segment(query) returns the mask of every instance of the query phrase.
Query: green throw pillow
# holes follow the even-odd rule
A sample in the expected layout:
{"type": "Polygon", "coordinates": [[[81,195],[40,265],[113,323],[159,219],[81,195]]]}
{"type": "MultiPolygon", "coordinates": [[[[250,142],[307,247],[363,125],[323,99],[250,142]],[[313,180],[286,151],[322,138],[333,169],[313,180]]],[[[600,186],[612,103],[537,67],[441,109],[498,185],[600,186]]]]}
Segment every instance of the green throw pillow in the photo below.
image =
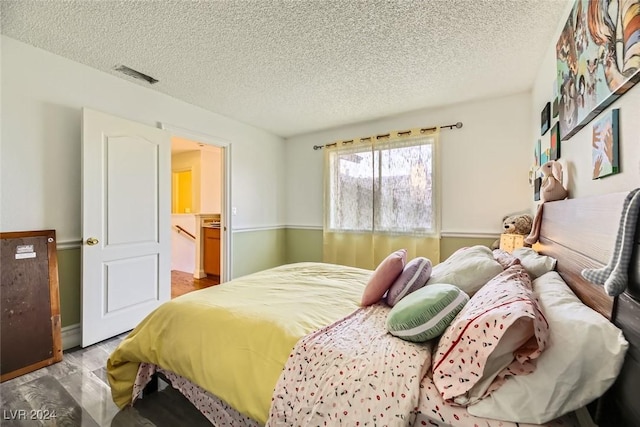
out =
{"type": "Polygon", "coordinates": [[[415,342],[425,342],[441,335],[459,312],[469,300],[469,296],[457,287],[449,284],[432,284],[424,287],[406,296],[397,303],[390,311],[387,318],[387,329],[393,335],[404,340],[415,342]]]}

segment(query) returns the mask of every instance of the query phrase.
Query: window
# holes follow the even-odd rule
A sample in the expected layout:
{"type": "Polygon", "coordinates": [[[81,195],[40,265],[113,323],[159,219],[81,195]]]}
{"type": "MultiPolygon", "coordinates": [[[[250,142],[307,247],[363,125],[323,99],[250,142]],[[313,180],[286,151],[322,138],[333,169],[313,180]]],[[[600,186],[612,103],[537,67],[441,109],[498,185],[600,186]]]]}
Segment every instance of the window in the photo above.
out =
{"type": "Polygon", "coordinates": [[[326,206],[325,227],[332,231],[360,231],[402,234],[433,234],[437,232],[437,212],[434,176],[435,138],[431,136],[416,136],[393,141],[376,142],[372,145],[364,145],[338,149],[327,152],[327,169],[328,173],[325,197],[326,206]]]}

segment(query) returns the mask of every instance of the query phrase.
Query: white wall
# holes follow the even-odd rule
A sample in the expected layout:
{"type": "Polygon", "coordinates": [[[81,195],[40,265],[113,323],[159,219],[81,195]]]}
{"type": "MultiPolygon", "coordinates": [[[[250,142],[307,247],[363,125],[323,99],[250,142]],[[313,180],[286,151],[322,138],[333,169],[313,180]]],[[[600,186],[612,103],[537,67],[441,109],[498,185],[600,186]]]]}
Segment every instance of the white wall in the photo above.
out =
{"type": "Polygon", "coordinates": [[[171,231],[171,245],[172,249],[171,260],[171,270],[176,270],[188,273],[193,274],[195,270],[196,258],[196,242],[186,234],[178,231],[176,227],[180,226],[188,232],[195,236],[197,233],[196,228],[200,226],[194,214],[172,214],[171,219],[172,230],[171,231]]]}
{"type": "Polygon", "coordinates": [[[323,187],[322,176],[323,151],[313,151],[313,145],[321,145],[338,140],[355,138],[411,128],[453,124],[459,121],[463,122],[463,129],[441,130],[442,233],[493,234],[499,233],[502,216],[506,214],[529,209],[533,194],[528,182],[528,170],[531,156],[529,131],[530,127],[531,103],[529,92],[505,97],[418,111],[378,120],[290,138],[286,141],[287,191],[287,224],[293,226],[322,226],[323,187]]]}
{"type": "MultiPolygon", "coordinates": [[[[611,105],[605,111],[616,108],[620,108],[620,151],[621,173],[594,180],[591,175],[591,148],[593,124],[602,116],[603,112],[568,140],[561,142],[561,156],[559,160],[563,165],[565,182],[571,198],[631,190],[640,186],[640,84],[638,84],[611,105]]],[[[543,151],[549,147],[549,133],[540,137],[540,113],[546,103],[553,101],[553,86],[556,76],[556,42],[569,14],[568,8],[565,15],[559,18],[559,25],[555,36],[542,63],[533,88],[529,140],[532,154],[535,141],[541,138],[543,151]]],[[[558,119],[552,119],[552,126],[558,119]]]]}
{"type": "Polygon", "coordinates": [[[81,239],[81,156],[81,108],[88,107],[153,126],[161,122],[231,142],[232,160],[232,205],[237,207],[237,215],[233,217],[233,228],[244,228],[284,225],[284,139],[267,132],[180,101],[174,98],[58,56],[2,35],[1,115],[2,125],[0,148],[1,184],[0,228],[4,231],[56,228],[59,241],[81,239]]]}

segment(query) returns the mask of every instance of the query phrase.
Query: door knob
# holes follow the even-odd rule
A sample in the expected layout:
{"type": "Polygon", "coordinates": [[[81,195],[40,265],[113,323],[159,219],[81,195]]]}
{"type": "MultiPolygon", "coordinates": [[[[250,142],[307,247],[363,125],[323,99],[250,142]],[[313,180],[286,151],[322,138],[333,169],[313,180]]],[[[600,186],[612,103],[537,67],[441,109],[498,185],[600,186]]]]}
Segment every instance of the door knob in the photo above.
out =
{"type": "Polygon", "coordinates": [[[91,246],[95,245],[99,243],[98,239],[94,238],[95,237],[91,237],[87,239],[86,243],[91,246]]]}

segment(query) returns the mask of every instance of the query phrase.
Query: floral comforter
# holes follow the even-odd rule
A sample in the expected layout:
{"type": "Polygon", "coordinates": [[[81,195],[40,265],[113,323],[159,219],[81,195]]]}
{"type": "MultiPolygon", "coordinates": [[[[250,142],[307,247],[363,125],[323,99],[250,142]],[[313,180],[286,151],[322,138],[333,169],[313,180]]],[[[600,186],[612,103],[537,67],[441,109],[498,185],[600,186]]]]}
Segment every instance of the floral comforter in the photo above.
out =
{"type": "MultiPolygon", "coordinates": [[[[385,323],[389,308],[382,303],[365,308],[361,308],[346,318],[306,336],[296,344],[277,383],[272,399],[267,426],[391,426],[516,427],[531,427],[533,425],[480,418],[470,415],[464,407],[447,405],[434,385],[430,372],[432,347],[432,342],[419,344],[401,340],[387,333],[385,323]]],[[[545,425],[567,427],[577,425],[573,415],[568,415],[545,425]]]]}
{"type": "Polygon", "coordinates": [[[411,343],[396,338],[387,333],[385,326],[388,308],[381,305],[375,305],[356,312],[335,324],[308,335],[298,342],[286,364],[275,390],[267,426],[372,425],[403,426],[413,424],[420,397],[420,384],[431,363],[431,346],[411,343]]]}

